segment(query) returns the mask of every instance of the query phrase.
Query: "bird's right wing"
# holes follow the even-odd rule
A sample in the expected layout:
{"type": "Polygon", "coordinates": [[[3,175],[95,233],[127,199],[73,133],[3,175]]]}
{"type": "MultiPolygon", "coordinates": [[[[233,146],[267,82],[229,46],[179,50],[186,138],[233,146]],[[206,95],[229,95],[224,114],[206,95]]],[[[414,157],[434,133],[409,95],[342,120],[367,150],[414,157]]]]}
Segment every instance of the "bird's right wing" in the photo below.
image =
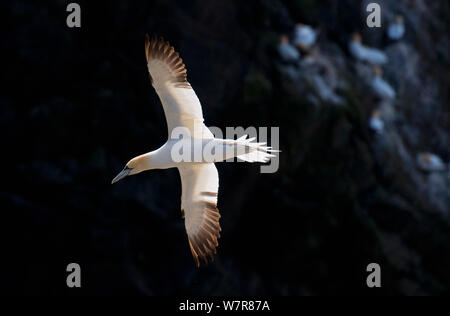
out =
{"type": "Polygon", "coordinates": [[[169,43],[160,38],[154,37],[151,39],[146,35],[145,50],[147,60],[147,64],[152,83],[162,103],[164,110],[168,127],[169,139],[174,128],[179,127],[184,127],[188,129],[191,137],[198,138],[213,138],[213,134],[210,131],[203,123],[204,119],[200,102],[195,92],[187,80],[187,71],[183,62],[179,55],[169,43]]]}
{"type": "Polygon", "coordinates": [[[217,199],[219,183],[218,171],[213,163],[200,164],[192,164],[179,166],[178,169],[180,173],[182,185],[182,210],[185,216],[185,226],[191,251],[197,266],[200,264],[199,258],[206,262],[208,258],[212,260],[217,248],[221,230],[219,222],[220,215],[217,206],[217,199]]]}

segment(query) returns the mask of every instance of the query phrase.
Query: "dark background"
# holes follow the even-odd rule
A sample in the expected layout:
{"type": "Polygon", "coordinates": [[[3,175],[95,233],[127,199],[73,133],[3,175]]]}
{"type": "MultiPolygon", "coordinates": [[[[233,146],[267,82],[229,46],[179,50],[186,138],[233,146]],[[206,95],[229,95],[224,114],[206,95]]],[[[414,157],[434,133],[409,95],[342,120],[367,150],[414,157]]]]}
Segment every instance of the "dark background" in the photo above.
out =
{"type": "Polygon", "coordinates": [[[449,294],[450,276],[449,177],[443,173],[427,173],[416,168],[415,157],[421,151],[432,151],[449,162],[450,112],[448,99],[449,59],[448,39],[449,23],[448,1],[382,1],[383,29],[365,28],[365,6],[359,1],[80,1],[82,16],[81,29],[66,27],[67,1],[30,1],[1,2],[2,91],[0,97],[0,123],[2,154],[0,190],[2,237],[2,289],[10,294],[76,295],[80,294],[179,295],[330,295],[342,294],[433,295],[449,294]],[[180,211],[181,186],[177,170],[157,170],[131,177],[113,186],[109,183],[131,157],[158,148],[168,137],[162,107],[151,85],[145,63],[144,33],[158,33],[176,47],[187,67],[189,80],[202,103],[207,126],[280,126],[280,168],[276,174],[260,174],[258,164],[218,163],[220,178],[219,208],[221,212],[222,235],[215,262],[197,269],[192,260],[180,211]],[[337,92],[345,101],[342,107],[317,99],[305,80],[293,83],[282,74],[276,45],[279,33],[289,33],[298,21],[321,29],[318,46],[339,77],[337,92]],[[362,32],[365,43],[385,49],[391,59],[384,72],[397,91],[393,123],[381,139],[370,133],[367,126],[368,115],[379,101],[358,76],[362,68],[350,56],[346,46],[353,30],[362,32]],[[383,35],[386,23],[398,12],[403,13],[408,31],[400,43],[387,43],[383,35]],[[366,288],[366,265],[374,261],[382,265],[382,289],[366,288]],[[72,261],[81,264],[82,288],[66,288],[66,265],[72,261]]]}

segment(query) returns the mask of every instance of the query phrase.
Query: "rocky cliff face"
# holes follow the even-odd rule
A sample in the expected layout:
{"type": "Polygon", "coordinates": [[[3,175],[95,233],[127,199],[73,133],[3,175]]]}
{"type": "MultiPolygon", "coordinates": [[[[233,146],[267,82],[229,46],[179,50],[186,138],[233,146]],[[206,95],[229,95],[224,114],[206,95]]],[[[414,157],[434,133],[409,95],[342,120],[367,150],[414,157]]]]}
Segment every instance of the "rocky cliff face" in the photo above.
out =
{"type": "Polygon", "coordinates": [[[449,294],[450,274],[450,170],[431,171],[420,169],[417,160],[421,153],[432,152],[446,163],[450,161],[450,134],[448,20],[449,13],[447,1],[379,1],[383,9],[381,30],[365,27],[365,2],[357,1],[305,1],[156,1],[140,3],[82,2],[82,29],[67,29],[64,0],[48,6],[27,0],[0,4],[9,28],[2,38],[4,92],[0,95],[4,175],[0,191],[8,268],[2,273],[15,293],[73,294],[65,286],[65,266],[70,262],[80,262],[86,284],[81,290],[86,294],[252,294],[309,295],[320,294],[373,294],[366,286],[366,265],[372,261],[381,264],[383,286],[377,294],[449,294]],[[259,166],[239,163],[218,165],[221,181],[219,201],[223,232],[215,263],[197,270],[192,263],[179,208],[181,188],[176,170],[157,171],[127,179],[126,183],[111,187],[110,180],[131,157],[158,147],[166,140],[166,130],[162,109],[148,79],[142,41],[146,32],[161,34],[176,47],[187,66],[189,80],[203,104],[207,124],[218,126],[280,126],[280,170],[274,174],[259,174],[259,166]],[[397,93],[394,99],[381,98],[372,87],[373,69],[368,63],[354,60],[347,47],[354,31],[361,33],[364,44],[384,51],[389,61],[383,67],[383,77],[397,93]],[[309,24],[321,31],[314,49],[294,63],[285,63],[277,52],[279,34],[291,34],[297,22],[309,24]],[[399,42],[386,39],[386,25],[399,13],[403,15],[406,33],[399,42]],[[384,125],[382,133],[372,132],[368,123],[375,108],[384,125]]]}

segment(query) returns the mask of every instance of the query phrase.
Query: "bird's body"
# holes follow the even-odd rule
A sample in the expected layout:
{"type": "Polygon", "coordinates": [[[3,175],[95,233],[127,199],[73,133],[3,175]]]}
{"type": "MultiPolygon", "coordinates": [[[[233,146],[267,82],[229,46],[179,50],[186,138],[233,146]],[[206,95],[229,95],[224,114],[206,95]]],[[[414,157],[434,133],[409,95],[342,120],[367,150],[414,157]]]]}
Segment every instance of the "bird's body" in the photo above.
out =
{"type": "Polygon", "coordinates": [[[403,16],[399,15],[397,15],[395,19],[388,27],[387,32],[389,39],[394,41],[396,40],[400,40],[403,36],[405,32],[405,27],[403,19],[403,16]]]}
{"type": "Polygon", "coordinates": [[[377,95],[381,98],[385,99],[390,100],[394,99],[396,97],[396,93],[394,89],[392,87],[382,76],[383,73],[381,67],[377,66],[374,67],[374,72],[375,74],[370,83],[370,85],[375,93],[377,95]]]}
{"type": "Polygon", "coordinates": [[[252,139],[237,139],[239,140],[212,138],[213,139],[190,138],[182,138],[178,139],[170,139],[158,149],[142,156],[145,159],[149,159],[152,164],[152,169],[165,169],[179,167],[180,164],[189,165],[201,163],[209,163],[222,162],[236,157],[246,161],[251,158],[251,154],[255,154],[255,161],[265,162],[272,156],[267,156],[265,149],[260,151],[261,147],[266,148],[260,143],[251,143],[252,139]]]}
{"type": "Polygon", "coordinates": [[[382,51],[378,49],[366,46],[362,44],[361,36],[357,33],[352,35],[352,39],[349,44],[349,50],[353,57],[361,61],[364,61],[370,64],[375,65],[379,65],[384,64],[388,62],[388,58],[386,54],[382,51]]]}
{"type": "Polygon", "coordinates": [[[322,77],[323,76],[317,75],[312,75],[310,78],[310,82],[320,99],[326,102],[329,102],[335,105],[340,105],[343,103],[343,99],[333,91],[333,90],[322,77]]]}
{"type": "Polygon", "coordinates": [[[379,76],[375,76],[371,81],[371,85],[374,91],[379,97],[387,99],[394,99],[396,95],[395,91],[394,90],[389,83],[379,76]]]}
{"type": "Polygon", "coordinates": [[[280,36],[280,41],[278,45],[278,52],[282,59],[286,62],[296,62],[300,59],[300,54],[296,48],[290,44],[288,36],[284,35],[280,36]]]}
{"type": "Polygon", "coordinates": [[[293,43],[300,48],[304,50],[308,50],[315,44],[318,32],[311,27],[312,26],[301,24],[297,24],[295,28],[293,40],[293,43]]]}
{"type": "Polygon", "coordinates": [[[381,114],[379,110],[377,109],[373,111],[371,117],[369,121],[369,127],[374,131],[379,134],[380,134],[383,132],[384,128],[384,123],[382,119],[381,118],[381,114]]]}
{"type": "Polygon", "coordinates": [[[448,168],[447,167],[440,157],[434,154],[430,153],[426,152],[428,153],[422,153],[418,154],[417,159],[417,163],[418,165],[422,170],[431,172],[434,171],[444,171],[448,168]]]}
{"type": "Polygon", "coordinates": [[[399,23],[394,23],[388,26],[388,33],[389,39],[394,40],[398,40],[402,38],[404,34],[405,30],[404,29],[404,25],[399,23]]]}
{"type": "Polygon", "coordinates": [[[351,42],[349,48],[353,56],[358,59],[362,61],[365,61],[369,63],[374,65],[378,65],[385,64],[388,60],[386,55],[385,54],[385,53],[380,50],[373,48],[368,47],[356,42],[351,42]]]}
{"type": "Polygon", "coordinates": [[[177,168],[180,174],[182,187],[181,208],[185,221],[185,226],[191,251],[197,266],[199,266],[199,259],[213,259],[220,235],[219,214],[217,207],[219,180],[218,172],[214,163],[223,161],[236,157],[249,162],[257,161],[266,162],[273,156],[271,147],[266,147],[264,143],[254,143],[252,139],[248,139],[244,136],[236,140],[215,138],[209,129],[205,126],[200,102],[186,77],[186,69],[182,60],[170,45],[161,38],[154,37],[151,41],[147,35],[145,46],[147,65],[153,86],[161,101],[164,110],[168,128],[168,141],[158,149],[131,159],[122,171],[113,179],[112,184],[127,176],[153,169],[160,169],[177,168]]]}

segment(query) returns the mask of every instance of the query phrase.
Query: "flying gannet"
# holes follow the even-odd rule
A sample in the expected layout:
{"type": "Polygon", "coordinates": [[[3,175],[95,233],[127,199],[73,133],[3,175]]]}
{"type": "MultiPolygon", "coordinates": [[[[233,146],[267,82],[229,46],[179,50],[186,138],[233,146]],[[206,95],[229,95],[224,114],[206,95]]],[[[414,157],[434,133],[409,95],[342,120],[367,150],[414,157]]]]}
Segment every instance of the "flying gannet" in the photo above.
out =
{"type": "Polygon", "coordinates": [[[387,63],[388,59],[385,53],[375,48],[368,47],[362,44],[362,39],[360,34],[356,32],[352,34],[352,38],[349,44],[349,50],[353,57],[359,60],[367,62],[374,65],[378,65],[387,63]]]}
{"type": "Polygon", "coordinates": [[[389,39],[394,40],[398,40],[402,38],[405,32],[404,20],[402,15],[396,15],[394,22],[390,23],[388,27],[387,32],[389,39]]]}
{"type": "Polygon", "coordinates": [[[278,52],[284,61],[289,62],[294,62],[300,59],[300,54],[296,48],[289,43],[289,38],[288,36],[284,34],[280,36],[280,41],[278,47],[278,52]]]}
{"type": "Polygon", "coordinates": [[[167,123],[169,136],[167,142],[157,150],[135,157],[128,162],[125,167],[112,181],[113,184],[127,176],[136,174],[146,170],[175,168],[179,170],[182,185],[181,206],[182,215],[185,220],[185,227],[191,252],[198,268],[200,258],[206,263],[209,257],[212,261],[217,247],[221,229],[219,222],[220,215],[217,206],[219,182],[219,175],[214,163],[235,157],[250,162],[268,162],[274,155],[270,152],[278,152],[262,143],[253,143],[254,138],[248,139],[246,135],[236,140],[215,138],[211,131],[205,126],[200,102],[196,94],[187,80],[187,73],[184,63],[172,46],[161,38],[155,36],[150,39],[147,34],[145,44],[145,49],[147,64],[152,84],[162,103],[167,123]],[[174,154],[181,145],[188,144],[187,149],[200,150],[201,155],[200,159],[188,159],[180,160],[174,159],[174,154]],[[211,152],[225,153],[222,155],[215,155],[208,157],[202,154],[209,147],[211,152]],[[182,138],[173,134],[181,128],[189,136],[182,138]]]}

